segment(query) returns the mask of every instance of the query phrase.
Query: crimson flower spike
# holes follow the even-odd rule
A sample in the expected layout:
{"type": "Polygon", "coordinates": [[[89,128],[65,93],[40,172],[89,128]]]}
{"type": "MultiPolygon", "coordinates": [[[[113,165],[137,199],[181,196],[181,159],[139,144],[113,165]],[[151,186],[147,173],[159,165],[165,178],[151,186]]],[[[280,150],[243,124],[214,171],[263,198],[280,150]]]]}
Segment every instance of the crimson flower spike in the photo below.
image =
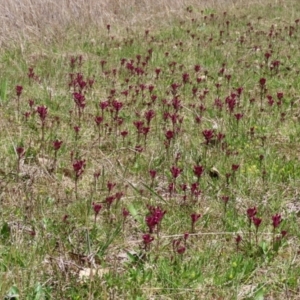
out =
{"type": "Polygon", "coordinates": [[[76,160],[73,164],[73,170],[75,174],[75,191],[76,201],[78,197],[78,192],[77,194],[78,188],[78,183],[79,177],[83,174],[86,164],[85,160],[76,160]]]}
{"type": "Polygon", "coordinates": [[[36,109],[36,110],[39,115],[40,119],[42,123],[42,138],[41,136],[42,143],[44,142],[45,128],[45,122],[48,112],[47,107],[43,105],[42,106],[38,106],[36,109]]]}
{"type": "Polygon", "coordinates": [[[238,252],[239,250],[239,246],[242,240],[242,239],[241,235],[238,234],[235,238],[236,246],[238,252]]]}
{"type": "Polygon", "coordinates": [[[181,173],[182,171],[183,170],[175,166],[172,166],[170,170],[173,177],[175,180],[181,173]]]}
{"type": "Polygon", "coordinates": [[[253,208],[248,208],[247,211],[247,215],[249,219],[252,219],[257,213],[257,208],[255,207],[251,207],[253,208]]]}
{"type": "Polygon", "coordinates": [[[149,234],[145,234],[141,237],[143,238],[144,247],[146,248],[144,248],[147,252],[150,248],[150,245],[151,243],[154,239],[154,237],[149,234]]]}
{"type": "Polygon", "coordinates": [[[109,181],[107,183],[107,188],[109,192],[110,193],[116,185],[116,183],[113,183],[109,181]]]}
{"type": "Polygon", "coordinates": [[[149,172],[151,179],[155,179],[157,172],[156,170],[149,170],[149,172]]]}
{"type": "MultiPolygon", "coordinates": [[[[149,214],[148,214],[145,219],[146,223],[149,229],[149,233],[153,233],[154,228],[160,224],[166,212],[167,211],[163,211],[160,207],[156,207],[150,206],[148,207],[149,211],[149,214]]],[[[159,233],[159,228],[157,230],[159,233]]]]}
{"type": "Polygon", "coordinates": [[[258,229],[258,228],[260,225],[262,221],[262,219],[255,216],[253,216],[252,219],[252,221],[255,227],[258,229]]]}
{"type": "Polygon", "coordinates": [[[55,151],[58,151],[60,149],[63,142],[63,141],[62,141],[57,140],[53,141],[53,147],[55,151]]]}
{"type": "Polygon", "coordinates": [[[214,130],[213,130],[207,129],[209,130],[203,130],[203,132],[202,133],[206,141],[206,145],[208,145],[214,136],[214,130]]]}
{"type": "Polygon", "coordinates": [[[23,86],[18,85],[14,88],[16,89],[16,93],[17,97],[20,97],[22,93],[23,89],[23,86]]]}
{"type": "Polygon", "coordinates": [[[195,175],[198,179],[199,180],[202,175],[204,171],[204,167],[200,165],[195,165],[193,169],[193,171],[195,175]]]}
{"type": "Polygon", "coordinates": [[[195,231],[195,224],[199,219],[201,216],[201,214],[192,213],[190,216],[191,216],[191,232],[194,233],[195,231]]]}
{"type": "Polygon", "coordinates": [[[47,108],[46,106],[42,105],[43,106],[38,106],[36,110],[39,115],[40,119],[41,119],[42,123],[44,123],[48,113],[47,108]]]}
{"type": "Polygon", "coordinates": [[[85,160],[78,160],[73,163],[73,169],[75,173],[75,175],[77,179],[83,174],[85,166],[86,165],[85,160]]]}
{"type": "Polygon", "coordinates": [[[20,146],[19,145],[16,149],[17,154],[18,158],[17,163],[17,172],[19,175],[20,171],[20,165],[21,159],[24,155],[25,154],[25,150],[24,147],[20,146]]]}
{"type": "Polygon", "coordinates": [[[281,222],[282,221],[281,216],[280,214],[274,214],[276,215],[272,216],[272,222],[274,229],[278,227],[279,227],[279,226],[281,222]]]}
{"type": "Polygon", "coordinates": [[[101,208],[102,210],[102,205],[97,203],[94,203],[93,201],[92,205],[94,212],[95,220],[94,218],[96,224],[96,221],[97,217],[100,212],[101,208]]]}
{"type": "Polygon", "coordinates": [[[238,164],[232,164],[232,171],[235,172],[239,169],[240,165],[238,164]]]}

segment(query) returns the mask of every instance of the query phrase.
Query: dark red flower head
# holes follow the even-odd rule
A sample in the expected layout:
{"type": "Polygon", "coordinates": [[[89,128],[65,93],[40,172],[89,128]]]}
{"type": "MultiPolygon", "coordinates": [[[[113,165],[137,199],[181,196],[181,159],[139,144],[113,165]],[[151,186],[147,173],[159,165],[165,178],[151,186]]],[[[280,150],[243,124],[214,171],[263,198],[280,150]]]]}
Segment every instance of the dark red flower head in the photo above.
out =
{"type": "Polygon", "coordinates": [[[86,160],[78,160],[73,163],[73,169],[77,178],[82,175],[83,172],[86,164],[85,161],[86,160]]]}
{"type": "Polygon", "coordinates": [[[186,251],[186,248],[183,246],[181,246],[177,248],[177,253],[181,255],[185,253],[184,252],[186,251]]]}
{"type": "Polygon", "coordinates": [[[201,216],[201,214],[192,213],[191,216],[192,225],[193,224],[195,224],[201,216]]]}
{"type": "Polygon", "coordinates": [[[252,217],[252,221],[256,228],[258,228],[260,225],[262,221],[262,219],[254,216],[252,217]]]}
{"type": "Polygon", "coordinates": [[[170,130],[169,130],[165,133],[165,135],[168,141],[169,140],[170,141],[173,137],[174,139],[174,131],[170,130]]]}
{"type": "Polygon", "coordinates": [[[108,180],[107,185],[108,191],[111,192],[116,185],[116,183],[113,183],[109,181],[108,180]]]}
{"type": "Polygon", "coordinates": [[[149,173],[151,178],[154,179],[156,177],[157,171],[155,170],[150,170],[149,173]]]}
{"type": "Polygon", "coordinates": [[[93,209],[96,217],[98,215],[102,207],[102,205],[97,203],[92,203],[93,209]]]}
{"type": "Polygon", "coordinates": [[[175,166],[172,166],[171,169],[171,173],[174,179],[176,179],[181,173],[182,171],[183,170],[175,166]]]}
{"type": "Polygon", "coordinates": [[[247,215],[249,219],[252,219],[257,213],[257,208],[255,207],[251,207],[253,208],[248,208],[247,211],[247,215]]]}
{"type": "Polygon", "coordinates": [[[242,113],[238,113],[234,115],[237,121],[240,121],[244,115],[242,113]]]}
{"type": "Polygon", "coordinates": [[[143,238],[143,241],[145,245],[147,245],[151,243],[154,239],[154,237],[153,237],[149,234],[144,234],[142,238],[143,238]]]}
{"type": "Polygon", "coordinates": [[[60,149],[63,142],[64,141],[55,140],[53,143],[53,147],[55,151],[58,151],[60,149]]]}
{"type": "Polygon", "coordinates": [[[225,204],[226,205],[227,204],[229,200],[229,196],[222,196],[221,198],[222,200],[225,204]]]}
{"type": "Polygon", "coordinates": [[[263,87],[264,87],[266,83],[266,79],[265,78],[261,78],[259,81],[260,86],[263,87]]]}
{"type": "Polygon", "coordinates": [[[280,214],[275,214],[277,215],[272,216],[272,221],[274,229],[278,227],[280,225],[281,221],[282,221],[281,216],[280,214]]]}
{"type": "Polygon", "coordinates": [[[149,232],[152,233],[155,227],[156,226],[161,222],[166,212],[167,211],[161,211],[163,210],[159,207],[150,206],[148,207],[149,211],[149,214],[146,216],[145,220],[147,225],[149,229],[149,232]]]}
{"type": "Polygon", "coordinates": [[[235,239],[237,245],[240,245],[238,244],[242,241],[242,237],[238,234],[235,239]]]}
{"type": "Polygon", "coordinates": [[[200,165],[195,165],[193,170],[196,177],[197,176],[199,178],[201,177],[204,171],[204,167],[200,165]]]}
{"type": "Polygon", "coordinates": [[[94,119],[98,127],[102,122],[103,120],[103,117],[100,116],[96,116],[95,119],[94,119]]]}
{"type": "Polygon", "coordinates": [[[42,106],[38,106],[36,110],[39,115],[40,118],[42,122],[44,122],[46,118],[48,111],[47,112],[47,107],[43,105],[42,106]]]}
{"type": "Polygon", "coordinates": [[[234,172],[238,170],[240,165],[238,164],[232,164],[232,171],[234,171],[234,172]]]}
{"type": "Polygon", "coordinates": [[[20,146],[16,148],[16,152],[17,152],[19,158],[23,156],[24,154],[24,150],[25,152],[24,147],[20,147],[20,146]]]}
{"type": "Polygon", "coordinates": [[[122,214],[124,218],[128,217],[130,215],[129,211],[125,208],[122,209],[122,214]]]}
{"type": "Polygon", "coordinates": [[[206,141],[206,144],[210,144],[209,143],[214,136],[214,130],[207,129],[209,130],[203,130],[203,131],[202,133],[206,141]]]}
{"type": "Polygon", "coordinates": [[[22,93],[23,87],[18,85],[16,87],[16,93],[18,97],[20,97],[22,93]]]}

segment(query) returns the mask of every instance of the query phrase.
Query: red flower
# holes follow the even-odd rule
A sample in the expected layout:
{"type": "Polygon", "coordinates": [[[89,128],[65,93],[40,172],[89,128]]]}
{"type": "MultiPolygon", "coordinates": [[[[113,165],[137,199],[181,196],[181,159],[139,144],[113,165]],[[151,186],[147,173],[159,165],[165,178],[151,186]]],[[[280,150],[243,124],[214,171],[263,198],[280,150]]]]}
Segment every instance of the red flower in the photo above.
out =
{"type": "Polygon", "coordinates": [[[112,103],[113,108],[115,109],[117,113],[120,111],[123,106],[123,103],[116,100],[113,100],[112,103]]]}
{"type": "Polygon", "coordinates": [[[102,111],[108,107],[109,106],[109,102],[107,101],[103,101],[99,103],[100,108],[102,111]]]}
{"type": "Polygon", "coordinates": [[[192,224],[195,224],[201,216],[201,214],[192,213],[191,216],[192,224]]]}
{"type": "Polygon", "coordinates": [[[82,174],[84,170],[85,166],[86,165],[85,160],[78,160],[73,163],[73,169],[75,173],[76,178],[80,177],[82,174]]]}
{"type": "Polygon", "coordinates": [[[181,255],[186,251],[186,248],[183,246],[177,248],[177,253],[181,255]]]}
{"type": "Polygon", "coordinates": [[[203,131],[202,133],[206,141],[207,146],[211,140],[214,136],[214,131],[212,130],[203,130],[203,131]]]}
{"type": "Polygon", "coordinates": [[[248,218],[251,219],[257,214],[257,208],[255,207],[251,208],[248,208],[247,211],[248,218]]]}
{"type": "Polygon", "coordinates": [[[283,97],[283,93],[281,92],[277,92],[277,96],[278,100],[281,100],[283,97]]]}
{"type": "Polygon", "coordinates": [[[15,89],[16,89],[17,98],[18,97],[20,97],[22,93],[23,87],[18,85],[17,85],[15,89]]]}
{"type": "Polygon", "coordinates": [[[30,99],[29,98],[28,103],[30,107],[31,108],[32,108],[34,104],[34,100],[30,99]]]}
{"type": "Polygon", "coordinates": [[[168,141],[169,140],[170,141],[173,137],[174,139],[174,131],[170,130],[169,130],[165,133],[165,135],[168,141]]]}
{"type": "Polygon", "coordinates": [[[37,110],[37,114],[38,113],[40,118],[42,122],[44,122],[46,118],[48,112],[47,111],[47,107],[43,105],[42,106],[38,106],[36,110],[37,110]]]}
{"type": "Polygon", "coordinates": [[[280,225],[281,221],[282,221],[281,216],[280,214],[275,214],[277,215],[272,216],[272,220],[274,229],[278,227],[280,225]]]}
{"type": "Polygon", "coordinates": [[[94,119],[98,127],[102,122],[103,120],[104,119],[100,116],[96,116],[95,119],[94,119]]]}
{"type": "Polygon", "coordinates": [[[181,173],[182,171],[183,170],[177,167],[173,166],[171,168],[171,173],[173,177],[174,178],[176,179],[181,173]]]}
{"type": "Polygon", "coordinates": [[[239,245],[242,240],[242,237],[238,234],[235,239],[237,246],[239,245]]]}
{"type": "Polygon", "coordinates": [[[53,143],[53,147],[55,151],[58,151],[60,148],[63,142],[64,141],[55,140],[53,143]]]}
{"type": "Polygon", "coordinates": [[[238,113],[234,115],[237,121],[239,121],[243,116],[243,114],[242,113],[238,113]]]}
{"type": "Polygon", "coordinates": [[[151,121],[154,117],[155,116],[155,112],[152,110],[147,111],[145,113],[145,117],[147,121],[148,126],[149,125],[151,121]]]}
{"type": "Polygon", "coordinates": [[[153,237],[149,234],[145,234],[142,236],[144,244],[147,245],[151,243],[154,239],[154,237],[153,237]]]}
{"type": "Polygon", "coordinates": [[[84,109],[85,107],[85,96],[80,93],[74,92],[73,95],[74,100],[76,104],[80,109],[84,109]]]}
{"type": "Polygon", "coordinates": [[[252,221],[256,228],[258,228],[260,225],[262,221],[262,219],[254,216],[252,217],[252,221]]]}
{"type": "Polygon", "coordinates": [[[222,200],[225,204],[226,205],[227,204],[229,200],[229,196],[222,196],[221,198],[222,200]]]}
{"type": "Polygon", "coordinates": [[[240,165],[236,164],[232,164],[232,171],[234,171],[234,172],[238,170],[240,165]]]}
{"type": "Polygon", "coordinates": [[[184,73],[182,76],[183,83],[185,84],[189,82],[189,74],[188,73],[184,73]]]}
{"type": "Polygon", "coordinates": [[[154,179],[155,178],[157,173],[156,170],[150,170],[149,173],[151,178],[154,179]]]}
{"type": "Polygon", "coordinates": [[[195,165],[193,170],[195,175],[199,178],[200,178],[204,171],[204,167],[199,165],[195,165]]]}
{"type": "Polygon", "coordinates": [[[159,207],[148,206],[149,212],[145,219],[147,225],[149,229],[149,233],[152,233],[155,227],[156,226],[161,222],[166,212],[167,211],[161,211],[163,210],[159,207]]]}
{"type": "Polygon", "coordinates": [[[24,154],[24,148],[22,147],[17,147],[16,150],[17,153],[19,158],[21,158],[24,154]]]}
{"type": "Polygon", "coordinates": [[[129,211],[125,208],[122,209],[122,214],[124,218],[128,217],[130,215],[129,211]]]}
{"type": "Polygon", "coordinates": [[[126,130],[125,130],[121,132],[121,135],[123,138],[127,136],[128,135],[128,131],[126,130]]]}
{"type": "Polygon", "coordinates": [[[101,204],[93,203],[92,202],[93,209],[96,217],[98,215],[102,207],[102,205],[101,204]]]}
{"type": "Polygon", "coordinates": [[[266,83],[266,79],[265,78],[261,78],[259,81],[260,86],[263,87],[264,87],[266,83]]]}
{"type": "Polygon", "coordinates": [[[194,67],[194,71],[197,72],[199,72],[201,70],[201,66],[199,65],[195,65],[194,67]]]}
{"type": "Polygon", "coordinates": [[[109,181],[107,183],[107,187],[109,192],[109,194],[116,185],[116,183],[113,183],[109,181]]]}
{"type": "Polygon", "coordinates": [[[138,120],[139,121],[134,121],[133,123],[135,126],[138,132],[138,133],[142,133],[143,131],[144,125],[144,121],[138,120]]]}

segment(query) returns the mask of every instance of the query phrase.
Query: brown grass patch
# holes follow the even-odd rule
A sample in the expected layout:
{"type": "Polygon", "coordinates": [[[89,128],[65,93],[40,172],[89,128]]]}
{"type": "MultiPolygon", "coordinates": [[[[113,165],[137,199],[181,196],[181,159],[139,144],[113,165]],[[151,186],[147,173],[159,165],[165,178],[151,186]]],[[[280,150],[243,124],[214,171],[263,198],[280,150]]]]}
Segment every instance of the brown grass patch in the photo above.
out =
{"type": "MultiPolygon", "coordinates": [[[[236,11],[243,7],[251,5],[263,5],[275,2],[268,0],[250,0],[246,1],[240,0],[187,0],[189,1],[179,0],[172,1],[166,0],[159,1],[133,0],[76,0],[72,1],[68,0],[56,1],[52,0],[25,0],[21,1],[13,0],[7,0],[0,3],[0,45],[5,46],[18,43],[25,40],[35,40],[41,42],[48,43],[54,39],[58,40],[62,38],[70,28],[81,34],[87,34],[92,30],[106,30],[107,23],[112,26],[114,33],[127,28],[133,28],[142,25],[149,27],[167,25],[175,19],[186,19],[188,12],[188,8],[192,8],[196,18],[200,14],[202,9],[224,10],[229,12],[236,11]]],[[[284,5],[288,5],[289,1],[285,1],[284,5]]]]}

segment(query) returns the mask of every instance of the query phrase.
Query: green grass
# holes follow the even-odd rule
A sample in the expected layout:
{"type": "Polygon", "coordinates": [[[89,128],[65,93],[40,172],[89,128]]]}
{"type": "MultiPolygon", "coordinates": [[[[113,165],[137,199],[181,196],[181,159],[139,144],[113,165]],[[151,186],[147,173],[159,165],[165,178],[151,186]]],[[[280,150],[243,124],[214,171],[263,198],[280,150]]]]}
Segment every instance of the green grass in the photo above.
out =
{"type": "Polygon", "coordinates": [[[299,206],[298,191],[300,171],[298,148],[300,127],[299,123],[298,66],[300,28],[282,3],[237,9],[225,15],[216,8],[186,13],[185,21],[172,21],[168,27],[154,28],[146,37],[144,27],[116,35],[93,31],[86,36],[66,35],[66,40],[45,46],[36,44],[1,51],[0,97],[1,113],[0,220],[0,296],[8,299],[299,299],[299,206]],[[256,217],[263,219],[257,230],[246,214],[253,207],[257,208],[256,217]],[[154,210],[160,214],[158,224],[149,229],[146,220],[154,210]],[[73,98],[74,91],[85,97],[85,108],[78,108],[73,98]],[[48,107],[44,125],[36,109],[43,105],[48,107]],[[70,85],[70,73],[82,75],[82,79],[70,85]],[[84,160],[86,166],[76,171],[73,163],[84,160]],[[194,171],[194,166],[202,166],[204,170],[199,179],[194,171]],[[272,218],[278,213],[282,221],[274,228],[272,218]],[[61,148],[55,151],[52,144],[56,140],[63,141],[61,148]],[[145,112],[154,111],[154,117],[147,123],[145,112]],[[213,138],[206,140],[204,130],[212,130],[213,138]],[[17,85],[23,87],[18,108],[17,85]],[[271,63],[280,60],[279,69],[272,70],[271,63]],[[98,103],[108,101],[108,107],[102,111],[98,103]],[[192,224],[191,214],[200,214],[200,218],[192,224]],[[103,121],[97,127],[95,116],[103,116],[103,121]],[[259,83],[261,78],[266,78],[266,91],[259,83]],[[32,67],[35,77],[30,79],[27,70],[32,67]],[[228,102],[233,99],[235,103],[231,113],[228,102]],[[176,177],[170,170],[175,167],[180,174],[176,177]],[[136,121],[143,121],[139,134],[136,121]],[[173,138],[167,139],[167,131],[173,131],[173,138]],[[18,154],[18,147],[22,147],[25,154],[18,154]],[[95,204],[102,205],[98,215],[95,204]],[[29,98],[35,102],[31,108],[28,103],[29,98]],[[150,170],[158,172],[151,179],[150,170]],[[267,52],[272,54],[268,61],[265,56],[267,52]],[[72,57],[76,60],[74,66],[70,64],[72,57]],[[201,65],[197,73],[194,65],[201,65]],[[270,27],[275,25],[269,38],[270,27]],[[156,68],[162,70],[157,77],[156,68]],[[114,184],[110,191],[108,182],[114,184]],[[218,133],[225,135],[218,140],[218,133]],[[122,105],[117,112],[118,101],[122,105]],[[237,113],[243,114],[237,121],[237,113]],[[243,239],[236,243],[238,235],[243,239]],[[239,96],[236,90],[243,89],[239,96]],[[106,61],[102,69],[101,60],[106,61]],[[221,103],[218,108],[217,97],[221,103]]]}

